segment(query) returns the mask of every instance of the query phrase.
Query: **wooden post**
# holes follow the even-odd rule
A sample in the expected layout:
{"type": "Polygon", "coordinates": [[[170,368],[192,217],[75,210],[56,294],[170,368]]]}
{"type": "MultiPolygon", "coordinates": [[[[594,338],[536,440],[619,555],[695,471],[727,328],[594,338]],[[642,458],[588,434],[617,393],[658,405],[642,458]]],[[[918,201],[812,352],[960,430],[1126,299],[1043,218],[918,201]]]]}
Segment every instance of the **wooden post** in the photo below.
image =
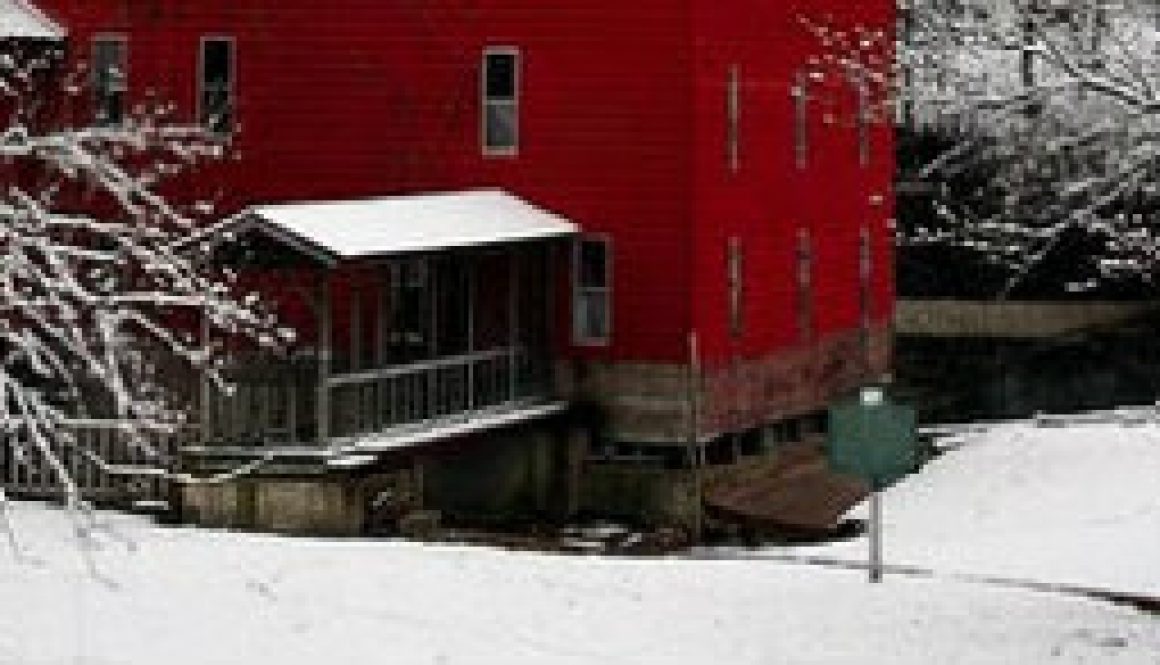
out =
{"type": "Polygon", "coordinates": [[[690,461],[692,465],[695,503],[693,537],[695,542],[701,542],[704,527],[703,510],[703,490],[702,473],[703,451],[699,435],[699,384],[700,370],[698,337],[695,330],[689,334],[688,342],[689,352],[688,379],[689,414],[689,445],[690,461]]]}
{"type": "MultiPolygon", "coordinates": [[[[203,368],[200,374],[200,423],[202,445],[207,445],[211,437],[212,415],[211,411],[213,396],[212,386],[207,373],[208,368],[203,368]]],[[[208,313],[203,310],[201,318],[201,338],[206,362],[210,363],[211,343],[211,327],[208,313]]]]}
{"type": "Polygon", "coordinates": [[[508,305],[509,309],[508,316],[508,384],[507,389],[509,402],[515,403],[518,393],[518,355],[519,333],[518,329],[519,321],[519,292],[518,288],[519,280],[519,251],[515,248],[510,248],[508,254],[509,264],[508,305]]]}
{"type": "Polygon", "coordinates": [[[319,446],[325,446],[330,439],[331,431],[330,425],[331,411],[329,382],[332,370],[333,347],[332,338],[333,333],[332,318],[331,287],[330,273],[321,281],[316,298],[317,306],[317,346],[318,374],[317,419],[317,437],[319,446]]]}
{"type": "MultiPolygon", "coordinates": [[[[387,298],[390,273],[389,266],[385,265],[379,272],[375,298],[376,304],[375,343],[373,361],[376,369],[381,370],[386,367],[386,358],[388,315],[387,298]]],[[[375,403],[373,423],[375,428],[380,431],[385,428],[386,398],[388,379],[380,379],[376,384],[374,393],[375,403]]]]}
{"type": "MultiPolygon", "coordinates": [[[[478,264],[474,255],[470,255],[464,259],[467,263],[466,271],[467,307],[467,354],[473,354],[476,348],[475,340],[476,328],[476,296],[478,264]]],[[[466,411],[472,411],[476,408],[475,385],[475,361],[468,361],[466,368],[466,411]]]]}
{"type": "Polygon", "coordinates": [[[869,573],[869,579],[871,583],[881,583],[883,574],[882,547],[882,523],[881,494],[878,483],[874,483],[873,490],[870,497],[870,531],[869,546],[870,550],[869,573]]]}

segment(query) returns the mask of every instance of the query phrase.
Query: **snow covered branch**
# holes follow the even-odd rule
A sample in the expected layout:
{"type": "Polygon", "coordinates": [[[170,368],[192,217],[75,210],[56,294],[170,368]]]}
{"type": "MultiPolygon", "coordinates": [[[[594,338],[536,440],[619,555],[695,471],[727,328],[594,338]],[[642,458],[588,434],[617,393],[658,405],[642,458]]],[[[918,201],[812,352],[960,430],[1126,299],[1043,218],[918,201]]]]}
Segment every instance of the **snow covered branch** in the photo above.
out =
{"type": "Polygon", "coordinates": [[[200,200],[177,204],[163,193],[165,183],[225,154],[222,142],[199,127],[177,123],[173,107],[158,103],[138,104],[117,124],[74,124],[70,120],[88,99],[82,72],[63,73],[59,55],[48,49],[0,54],[0,249],[0,433],[14,458],[51,469],[69,504],[78,505],[81,497],[68,460],[81,458],[104,469],[110,466],[78,438],[76,422],[90,420],[112,423],[128,445],[140,448],[164,470],[167,462],[150,445],[150,433],[172,431],[187,424],[191,405],[179,383],[201,375],[224,387],[220,346],[209,345],[204,332],[223,338],[245,339],[262,346],[277,346],[289,337],[253,295],[242,296],[231,274],[206,261],[209,236],[191,250],[187,238],[212,222],[212,204],[200,200]]]}

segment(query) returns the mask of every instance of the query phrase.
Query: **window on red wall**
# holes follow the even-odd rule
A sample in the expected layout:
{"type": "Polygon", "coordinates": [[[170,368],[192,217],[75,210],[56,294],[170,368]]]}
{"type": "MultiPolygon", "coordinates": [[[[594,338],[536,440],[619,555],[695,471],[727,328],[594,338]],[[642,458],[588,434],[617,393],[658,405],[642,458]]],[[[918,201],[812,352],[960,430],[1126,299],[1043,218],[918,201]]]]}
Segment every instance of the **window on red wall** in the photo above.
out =
{"type": "Polygon", "coordinates": [[[739,170],[740,162],[740,116],[741,112],[740,85],[740,69],[738,65],[732,65],[729,69],[726,104],[727,118],[727,160],[730,171],[735,173],[739,170]]]}
{"type": "Polygon", "coordinates": [[[729,327],[732,337],[740,337],[744,331],[744,256],[741,238],[732,236],[727,243],[727,283],[729,302],[729,327]]]}
{"type": "Polygon", "coordinates": [[[230,37],[207,37],[202,40],[199,67],[199,123],[213,134],[226,135],[233,131],[235,118],[235,66],[235,40],[230,37]]]}
{"type": "Polygon", "coordinates": [[[812,341],[814,331],[813,294],[814,266],[810,232],[805,229],[800,229],[798,236],[797,261],[797,286],[798,332],[800,342],[805,343],[812,341]]]}
{"type": "Polygon", "coordinates": [[[794,108],[794,125],[793,129],[794,139],[793,143],[794,149],[795,165],[800,169],[806,168],[809,158],[809,99],[808,78],[804,72],[799,72],[791,91],[794,108]]]}
{"type": "Polygon", "coordinates": [[[859,248],[859,263],[860,293],[859,306],[861,327],[864,333],[868,333],[871,323],[873,303],[872,294],[873,258],[870,231],[864,224],[860,229],[859,248]]]}
{"type": "Polygon", "coordinates": [[[123,123],[128,85],[127,40],[121,36],[99,36],[93,39],[90,71],[94,118],[95,123],[102,126],[116,125],[123,123]]]}
{"type": "Polygon", "coordinates": [[[602,345],[608,343],[611,335],[612,267],[611,240],[605,237],[588,236],[578,240],[575,245],[573,266],[574,278],[574,294],[573,317],[574,341],[582,345],[602,345]]]}
{"type": "Polygon", "coordinates": [[[484,51],[482,82],[482,117],[483,151],[486,156],[511,156],[517,154],[520,136],[519,117],[519,75],[520,65],[519,51],[511,47],[490,47],[484,51]]]}

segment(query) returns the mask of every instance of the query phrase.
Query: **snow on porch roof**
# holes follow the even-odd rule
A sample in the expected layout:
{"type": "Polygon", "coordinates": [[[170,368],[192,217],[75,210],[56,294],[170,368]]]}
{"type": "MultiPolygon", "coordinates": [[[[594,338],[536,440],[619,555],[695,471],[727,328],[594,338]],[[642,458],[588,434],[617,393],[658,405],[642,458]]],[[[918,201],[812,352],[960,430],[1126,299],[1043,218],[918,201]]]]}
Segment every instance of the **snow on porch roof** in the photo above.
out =
{"type": "Polygon", "coordinates": [[[500,190],[472,190],[444,193],[396,196],[363,200],[295,203],[250,207],[240,215],[246,225],[255,224],[287,242],[330,261],[470,247],[492,244],[548,239],[577,233],[578,227],[564,218],[533,205],[516,196],[500,190]]]}
{"type": "Polygon", "coordinates": [[[65,31],[31,3],[24,0],[0,0],[0,39],[6,38],[60,41],[65,35],[65,31]]]}

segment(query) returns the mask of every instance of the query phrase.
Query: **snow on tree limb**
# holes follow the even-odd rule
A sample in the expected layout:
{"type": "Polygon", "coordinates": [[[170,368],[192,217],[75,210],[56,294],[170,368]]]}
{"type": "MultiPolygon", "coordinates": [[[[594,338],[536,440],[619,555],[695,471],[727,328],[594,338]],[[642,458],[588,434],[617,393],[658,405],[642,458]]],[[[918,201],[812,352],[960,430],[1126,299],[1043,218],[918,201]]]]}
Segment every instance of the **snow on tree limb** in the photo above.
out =
{"type": "Polygon", "coordinates": [[[975,251],[1006,271],[1009,280],[1000,296],[1013,291],[1069,233],[1089,238],[1098,274],[1078,289],[1129,275],[1149,282],[1157,267],[1160,239],[1151,218],[1157,204],[1160,140],[1160,19],[1156,4],[1129,0],[904,0],[900,6],[898,38],[825,24],[805,22],[818,43],[820,55],[811,62],[816,77],[840,81],[854,71],[874,72],[890,82],[872,89],[908,130],[933,139],[942,149],[910,174],[936,186],[936,215],[926,223],[908,229],[903,243],[948,245],[975,251]],[[883,51],[894,51],[893,65],[879,56],[883,51]]]}
{"type": "Polygon", "coordinates": [[[199,338],[196,322],[203,319],[216,336],[245,339],[258,346],[276,346],[288,337],[261,303],[240,293],[229,271],[211,269],[203,256],[185,249],[181,241],[214,221],[205,213],[213,207],[204,201],[173,202],[160,191],[163,183],[224,155],[222,142],[199,127],[176,123],[173,108],[159,103],[139,105],[115,126],[74,126],[54,108],[83,102],[86,92],[75,73],[59,77],[58,53],[14,50],[0,57],[0,167],[4,179],[0,195],[0,387],[0,432],[14,457],[50,469],[70,506],[83,505],[68,459],[83,459],[115,474],[128,472],[86,448],[77,432],[79,422],[114,422],[124,440],[158,462],[156,472],[166,473],[164,462],[149,443],[152,432],[172,432],[188,424],[190,407],[166,373],[179,363],[190,378],[200,375],[224,387],[220,349],[199,338]]]}

